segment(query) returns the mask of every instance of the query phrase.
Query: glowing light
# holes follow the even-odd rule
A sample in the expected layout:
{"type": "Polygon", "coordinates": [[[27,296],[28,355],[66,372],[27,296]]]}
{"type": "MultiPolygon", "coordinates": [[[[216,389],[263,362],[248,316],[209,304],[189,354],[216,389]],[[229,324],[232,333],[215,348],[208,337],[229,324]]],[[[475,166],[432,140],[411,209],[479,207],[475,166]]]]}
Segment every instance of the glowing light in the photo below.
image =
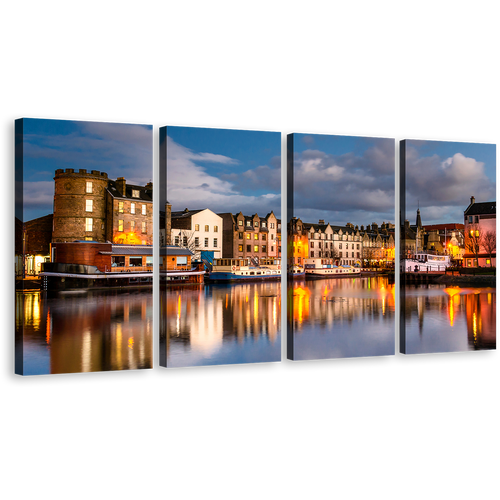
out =
{"type": "Polygon", "coordinates": [[[134,338],[133,336],[128,339],[128,345],[129,349],[133,349],[134,345],[134,338]]]}

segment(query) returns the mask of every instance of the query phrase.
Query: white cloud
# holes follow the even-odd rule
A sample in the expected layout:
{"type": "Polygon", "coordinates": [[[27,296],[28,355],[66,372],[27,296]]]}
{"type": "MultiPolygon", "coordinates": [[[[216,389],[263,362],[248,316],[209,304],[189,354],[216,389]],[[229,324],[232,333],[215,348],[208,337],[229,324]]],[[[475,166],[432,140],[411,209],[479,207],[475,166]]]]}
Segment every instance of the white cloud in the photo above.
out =
{"type": "Polygon", "coordinates": [[[177,143],[167,136],[167,199],[172,205],[173,210],[209,208],[217,213],[228,212],[237,213],[241,211],[246,214],[258,213],[264,215],[272,210],[279,215],[281,199],[280,194],[268,193],[256,196],[243,194],[239,188],[241,183],[247,186],[255,184],[257,176],[266,183],[266,176],[273,178],[274,172],[279,177],[280,171],[264,166],[260,166],[256,169],[236,174],[232,173],[219,177],[209,174],[204,167],[196,163],[207,161],[224,165],[238,165],[238,160],[222,155],[196,152],[177,143]]]}

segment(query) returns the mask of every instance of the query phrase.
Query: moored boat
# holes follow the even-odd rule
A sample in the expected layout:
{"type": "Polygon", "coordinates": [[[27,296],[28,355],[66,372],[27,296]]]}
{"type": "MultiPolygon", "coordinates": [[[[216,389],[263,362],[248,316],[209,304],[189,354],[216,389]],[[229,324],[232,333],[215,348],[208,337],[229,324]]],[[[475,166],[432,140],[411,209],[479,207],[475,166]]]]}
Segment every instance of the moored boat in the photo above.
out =
{"type": "Polygon", "coordinates": [[[210,283],[256,281],[281,280],[281,259],[271,259],[272,262],[261,261],[262,265],[256,266],[251,266],[250,260],[245,258],[235,259],[214,259],[211,271],[206,275],[206,280],[210,283]]]}
{"type": "Polygon", "coordinates": [[[360,276],[360,269],[349,265],[344,265],[338,266],[334,264],[332,259],[311,258],[309,259],[305,259],[305,271],[306,277],[313,278],[334,278],[353,277],[360,276]]]}
{"type": "Polygon", "coordinates": [[[437,255],[420,253],[415,255],[415,257],[411,259],[402,259],[401,268],[406,272],[435,272],[444,271],[451,266],[449,255],[437,255]]]}

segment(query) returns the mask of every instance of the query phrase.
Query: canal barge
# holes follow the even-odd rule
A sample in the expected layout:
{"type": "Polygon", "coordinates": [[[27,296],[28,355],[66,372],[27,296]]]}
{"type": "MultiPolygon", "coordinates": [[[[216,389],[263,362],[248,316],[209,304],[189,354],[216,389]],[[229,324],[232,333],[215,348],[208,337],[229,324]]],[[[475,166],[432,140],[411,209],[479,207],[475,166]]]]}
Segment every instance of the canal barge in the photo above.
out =
{"type": "Polygon", "coordinates": [[[246,258],[238,259],[215,259],[211,269],[206,276],[206,282],[211,283],[243,282],[252,281],[279,281],[281,278],[281,259],[264,259],[256,266],[252,266],[250,260],[246,258]]]}
{"type": "Polygon", "coordinates": [[[433,254],[417,253],[413,259],[403,259],[401,266],[404,272],[423,272],[444,271],[451,266],[449,255],[435,255],[433,254]]]}
{"type": "Polygon", "coordinates": [[[40,275],[42,282],[42,290],[46,290],[52,292],[58,292],[79,291],[89,289],[95,290],[100,289],[132,287],[151,287],[153,283],[153,275],[152,271],[137,271],[103,272],[99,270],[97,266],[89,265],[57,263],[43,263],[40,275]]]}
{"type": "Polygon", "coordinates": [[[329,278],[359,277],[361,274],[361,269],[348,265],[344,265],[338,266],[334,264],[332,259],[311,258],[309,259],[305,259],[305,270],[306,278],[314,279],[329,278]]]}

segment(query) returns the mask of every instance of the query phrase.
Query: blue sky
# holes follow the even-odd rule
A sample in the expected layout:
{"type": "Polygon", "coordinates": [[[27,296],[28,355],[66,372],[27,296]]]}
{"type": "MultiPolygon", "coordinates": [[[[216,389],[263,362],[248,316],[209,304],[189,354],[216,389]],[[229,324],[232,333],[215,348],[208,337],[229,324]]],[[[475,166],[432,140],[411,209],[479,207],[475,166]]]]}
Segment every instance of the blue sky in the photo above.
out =
{"type": "Polygon", "coordinates": [[[153,179],[152,160],[153,156],[152,125],[143,125],[40,119],[24,119],[24,135],[23,202],[24,222],[53,212],[54,176],[56,169],[65,168],[96,170],[107,173],[110,180],[121,176],[125,177],[127,183],[144,185],[153,179]]]}
{"type": "MultiPolygon", "coordinates": [[[[272,210],[279,218],[281,201],[281,133],[185,127],[168,127],[167,170],[167,195],[175,210],[202,208],[208,207],[217,212],[228,211],[264,215],[272,210]]],[[[394,141],[390,139],[345,136],[295,134],[294,147],[295,164],[294,215],[308,222],[317,222],[320,218],[339,225],[351,222],[358,225],[394,221],[394,141]]],[[[143,185],[152,180],[152,126],[142,125],[36,119],[24,119],[24,221],[52,213],[53,207],[54,171],[59,168],[69,168],[105,171],[112,180],[122,175],[130,183],[143,185]]],[[[413,224],[418,203],[424,223],[463,222],[463,213],[472,195],[477,202],[495,200],[496,182],[496,145],[434,141],[407,141],[407,216],[413,224]]]]}

